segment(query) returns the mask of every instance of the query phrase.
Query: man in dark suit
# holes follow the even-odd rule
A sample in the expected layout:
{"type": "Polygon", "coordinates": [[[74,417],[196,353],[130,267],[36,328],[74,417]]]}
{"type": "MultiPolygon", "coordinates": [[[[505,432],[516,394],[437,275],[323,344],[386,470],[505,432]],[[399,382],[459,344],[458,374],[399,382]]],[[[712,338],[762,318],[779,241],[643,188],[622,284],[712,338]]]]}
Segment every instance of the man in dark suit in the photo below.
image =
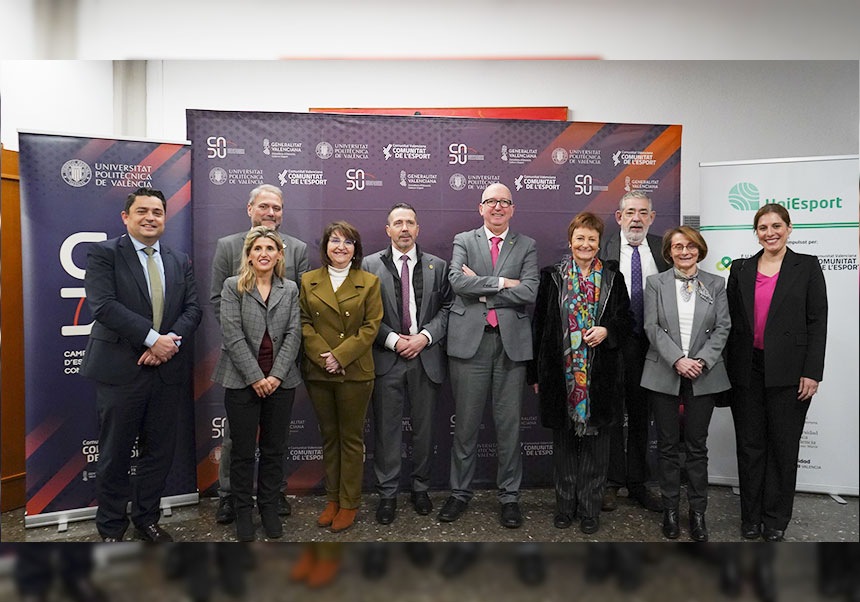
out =
{"type": "Polygon", "coordinates": [[[610,428],[610,463],[602,511],[616,510],[618,488],[627,487],[629,497],[648,510],[659,512],[663,510],[660,498],[646,487],[649,473],[647,463],[649,411],[647,401],[647,391],[639,386],[649,342],[643,331],[644,288],[647,277],[667,270],[669,266],[661,255],[662,240],[660,236],[649,234],[648,230],[656,215],[649,196],[642,190],[633,190],[622,196],[615,218],[621,229],[601,245],[598,258],[618,261],[627,286],[635,321],[633,333],[625,342],[622,348],[625,368],[625,406],[628,427],[626,441],[622,422],[610,428]]]}
{"type": "Polygon", "coordinates": [[[84,285],[94,320],[80,374],[96,381],[97,402],[100,424],[96,525],[104,541],[121,541],[128,525],[126,506],[131,499],[131,519],[141,540],[154,542],[170,541],[171,537],[157,525],[160,500],[176,446],[177,411],[182,401],[183,382],[190,377],[191,346],[188,338],[198,326],[201,317],[190,260],[186,255],[158,244],[166,222],[166,199],[161,191],[141,187],[127,197],[122,217],[127,229],[127,235],[90,245],[84,285]],[[130,461],[136,438],[139,449],[136,478],[132,487],[129,476],[130,461]]]}
{"type": "Polygon", "coordinates": [[[448,264],[437,256],[422,252],[415,244],[419,229],[415,209],[406,203],[397,203],[388,213],[386,229],[392,245],[364,259],[363,269],[376,275],[380,281],[384,314],[373,348],[376,379],[372,398],[375,429],[374,466],[380,498],[376,514],[378,523],[389,524],[394,520],[401,468],[402,417],[407,401],[411,409],[413,471],[411,501],[418,515],[428,515],[433,509],[428,493],[433,453],[432,420],[440,387],[445,377],[447,360],[443,343],[447,333],[448,314],[453,298],[447,276],[448,264]]]}
{"type": "Polygon", "coordinates": [[[451,495],[438,515],[441,522],[452,522],[459,518],[473,495],[471,485],[477,461],[478,434],[487,397],[491,393],[499,463],[497,475],[498,496],[501,506],[500,523],[509,529],[522,526],[522,516],[518,502],[522,471],[520,440],[521,409],[527,362],[532,359],[532,334],[526,306],[535,303],[539,281],[536,244],[533,239],[510,230],[509,224],[514,212],[511,191],[502,183],[493,183],[484,190],[478,210],[484,222],[481,227],[456,235],[448,278],[456,297],[450,311],[447,346],[456,414],[451,466],[451,495]]]}
{"type": "MultiPolygon", "coordinates": [[[[212,276],[210,290],[210,300],[216,319],[220,323],[220,309],[221,293],[224,282],[230,276],[237,275],[240,267],[244,242],[248,231],[241,231],[222,238],[217,241],[212,267],[212,276]]],[[[250,192],[247,208],[251,223],[251,228],[262,225],[278,230],[282,222],[283,208],[282,190],[272,185],[264,184],[255,188],[250,192]]],[[[235,518],[235,507],[230,482],[232,441],[229,423],[225,418],[219,469],[219,506],[216,512],[216,521],[221,524],[230,524],[235,518]]],[[[284,277],[293,281],[300,288],[301,277],[309,268],[307,247],[306,243],[284,233],[279,232],[284,244],[284,277]]],[[[285,471],[278,502],[278,513],[282,516],[291,515],[291,507],[284,494],[287,484],[285,471]]],[[[288,444],[284,446],[284,463],[288,462],[289,454],[288,444]]],[[[289,423],[287,429],[287,442],[289,433],[289,423]]]]}

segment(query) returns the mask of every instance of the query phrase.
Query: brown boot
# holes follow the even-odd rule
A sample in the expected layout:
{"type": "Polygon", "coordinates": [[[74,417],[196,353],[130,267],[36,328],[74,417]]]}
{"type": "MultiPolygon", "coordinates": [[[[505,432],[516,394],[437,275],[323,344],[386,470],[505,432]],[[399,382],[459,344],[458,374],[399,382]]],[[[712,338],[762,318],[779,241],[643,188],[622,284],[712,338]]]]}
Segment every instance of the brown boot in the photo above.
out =
{"type": "Polygon", "coordinates": [[[353,525],[358,509],[349,509],[341,508],[338,512],[331,524],[331,528],[332,532],[338,532],[346,530],[353,525]]]}
{"type": "Polygon", "coordinates": [[[340,559],[323,558],[318,561],[308,577],[307,582],[308,587],[313,588],[321,588],[331,583],[339,571],[340,567],[340,559]]]}
{"type": "Polygon", "coordinates": [[[316,565],[317,561],[313,548],[306,545],[303,550],[298,560],[291,570],[289,578],[293,581],[297,582],[306,581],[309,577],[316,565]]]}
{"type": "Polygon", "coordinates": [[[318,526],[323,527],[329,527],[339,510],[339,506],[337,502],[329,501],[318,519],[318,526]]]}

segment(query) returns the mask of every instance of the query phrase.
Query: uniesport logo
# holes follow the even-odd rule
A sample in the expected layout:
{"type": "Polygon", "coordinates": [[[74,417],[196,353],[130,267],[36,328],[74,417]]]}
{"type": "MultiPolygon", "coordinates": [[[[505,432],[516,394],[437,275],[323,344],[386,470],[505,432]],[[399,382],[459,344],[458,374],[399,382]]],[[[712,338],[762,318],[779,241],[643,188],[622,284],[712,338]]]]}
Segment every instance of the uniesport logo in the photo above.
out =
{"type": "Polygon", "coordinates": [[[467,181],[466,176],[460,173],[455,173],[450,176],[449,180],[449,184],[452,189],[456,191],[461,191],[466,187],[467,181]]]}
{"type": "Polygon", "coordinates": [[[754,211],[759,209],[760,203],[760,194],[758,189],[754,184],[746,182],[739,182],[730,189],[728,196],[729,204],[735,209],[741,211],[754,211]]]}
{"type": "Polygon", "coordinates": [[[215,167],[210,170],[209,174],[209,178],[212,183],[219,186],[225,184],[227,181],[227,177],[228,175],[226,170],[220,167],[215,167]]]}
{"type": "Polygon", "coordinates": [[[558,165],[562,165],[568,162],[569,158],[569,152],[565,149],[560,147],[554,149],[551,154],[551,158],[554,163],[558,165]]]}
{"type": "Polygon", "coordinates": [[[61,169],[61,175],[64,181],[69,185],[75,187],[81,187],[86,185],[92,178],[92,168],[85,162],[78,159],[73,159],[64,163],[61,169]]]}
{"type": "Polygon", "coordinates": [[[317,156],[321,159],[329,159],[333,154],[333,148],[331,144],[325,141],[322,141],[316,145],[315,151],[317,156]]]}
{"type": "Polygon", "coordinates": [[[732,262],[731,257],[723,257],[717,262],[716,266],[717,270],[722,271],[730,269],[732,262]]]}

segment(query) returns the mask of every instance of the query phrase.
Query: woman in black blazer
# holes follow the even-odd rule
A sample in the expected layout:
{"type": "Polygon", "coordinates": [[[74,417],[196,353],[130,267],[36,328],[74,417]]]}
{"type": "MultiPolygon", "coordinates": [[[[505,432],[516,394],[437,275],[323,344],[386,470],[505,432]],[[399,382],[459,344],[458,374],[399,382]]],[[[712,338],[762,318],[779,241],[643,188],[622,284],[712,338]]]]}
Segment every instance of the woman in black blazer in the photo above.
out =
{"type": "Polygon", "coordinates": [[[758,210],[754,219],[754,228],[762,250],[751,258],[733,260],[727,290],[732,327],[727,344],[726,363],[732,387],[731,404],[736,433],[741,503],[741,535],[749,540],[763,536],[766,541],[781,541],[791,517],[796,482],[799,445],[811,399],[823,377],[827,321],[827,303],[825,281],[817,257],[795,253],[785,246],[792,229],[788,211],[778,204],[767,204],[758,210]]]}

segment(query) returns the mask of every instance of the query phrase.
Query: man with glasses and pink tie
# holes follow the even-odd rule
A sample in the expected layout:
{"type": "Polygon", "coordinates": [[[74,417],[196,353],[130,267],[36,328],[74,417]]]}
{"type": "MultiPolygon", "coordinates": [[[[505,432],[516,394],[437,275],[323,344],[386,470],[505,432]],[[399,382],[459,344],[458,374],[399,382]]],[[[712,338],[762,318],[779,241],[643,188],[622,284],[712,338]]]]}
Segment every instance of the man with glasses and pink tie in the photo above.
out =
{"type": "Polygon", "coordinates": [[[500,504],[500,523],[507,528],[520,528],[523,519],[518,503],[522,469],[520,442],[520,417],[527,362],[532,358],[532,338],[527,306],[535,302],[539,278],[536,244],[533,239],[509,230],[509,223],[514,213],[514,205],[509,187],[495,182],[484,189],[478,210],[484,222],[480,228],[455,235],[448,279],[456,298],[449,314],[447,351],[456,415],[451,464],[451,494],[438,515],[441,522],[453,522],[461,516],[473,494],[471,486],[476,467],[478,435],[486,399],[491,394],[498,455],[497,487],[500,504]]]}

